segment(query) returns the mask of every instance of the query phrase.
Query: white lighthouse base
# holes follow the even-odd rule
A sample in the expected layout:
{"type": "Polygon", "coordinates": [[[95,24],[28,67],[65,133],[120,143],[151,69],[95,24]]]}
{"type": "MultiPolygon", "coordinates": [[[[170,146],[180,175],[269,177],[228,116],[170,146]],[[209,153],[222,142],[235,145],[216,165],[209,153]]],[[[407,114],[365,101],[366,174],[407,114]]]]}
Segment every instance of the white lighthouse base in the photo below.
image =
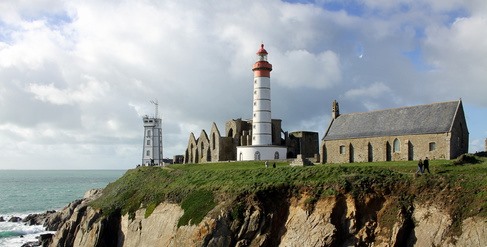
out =
{"type": "Polygon", "coordinates": [[[240,161],[265,160],[285,160],[287,153],[287,148],[280,146],[237,146],[237,160],[240,161]]]}

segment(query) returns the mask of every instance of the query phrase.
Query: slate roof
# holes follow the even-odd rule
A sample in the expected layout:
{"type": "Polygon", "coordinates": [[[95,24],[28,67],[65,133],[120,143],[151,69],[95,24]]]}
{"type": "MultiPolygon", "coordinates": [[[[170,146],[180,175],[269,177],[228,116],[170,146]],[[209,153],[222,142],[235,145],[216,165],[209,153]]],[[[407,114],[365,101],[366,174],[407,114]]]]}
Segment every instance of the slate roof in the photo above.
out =
{"type": "Polygon", "coordinates": [[[422,134],[443,133],[450,132],[458,107],[461,107],[461,100],[456,101],[437,103],[407,107],[375,111],[360,113],[356,113],[339,115],[336,119],[332,120],[323,140],[332,140],[349,139],[371,137],[406,135],[422,134]]]}

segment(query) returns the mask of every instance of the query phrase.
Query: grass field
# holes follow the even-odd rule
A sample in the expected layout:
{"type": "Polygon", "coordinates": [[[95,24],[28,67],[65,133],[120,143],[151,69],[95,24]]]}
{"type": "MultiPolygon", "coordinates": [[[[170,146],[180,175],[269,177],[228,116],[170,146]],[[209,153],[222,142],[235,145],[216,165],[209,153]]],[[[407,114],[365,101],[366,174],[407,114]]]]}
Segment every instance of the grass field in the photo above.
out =
{"type": "Polygon", "coordinates": [[[146,217],[150,215],[156,205],[164,201],[180,203],[186,213],[179,225],[187,224],[190,219],[192,223],[198,223],[206,213],[220,201],[233,200],[238,196],[252,194],[268,190],[278,190],[284,193],[297,193],[304,190],[313,195],[316,200],[320,197],[348,193],[358,197],[368,193],[378,193],[383,194],[394,193],[422,200],[434,199],[439,196],[449,196],[453,206],[452,212],[463,218],[476,213],[487,217],[487,159],[478,157],[475,164],[454,165],[452,161],[442,160],[431,160],[430,165],[431,174],[426,174],[418,177],[414,175],[417,168],[417,161],[338,164],[323,164],[307,167],[290,167],[287,162],[276,162],[276,168],[265,168],[264,162],[231,162],[204,164],[171,165],[166,167],[141,167],[127,171],[125,175],[105,188],[102,197],[92,203],[94,207],[101,208],[106,215],[116,211],[132,214],[141,207],[147,208],[146,217]]]}

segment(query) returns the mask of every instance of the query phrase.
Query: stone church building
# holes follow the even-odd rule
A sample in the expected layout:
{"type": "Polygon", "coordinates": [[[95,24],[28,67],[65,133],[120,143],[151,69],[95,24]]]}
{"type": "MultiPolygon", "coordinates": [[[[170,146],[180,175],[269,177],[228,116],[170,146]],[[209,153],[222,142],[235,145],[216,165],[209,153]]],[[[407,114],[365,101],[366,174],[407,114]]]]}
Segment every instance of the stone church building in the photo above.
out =
{"type": "Polygon", "coordinates": [[[325,133],[320,146],[320,155],[321,163],[341,163],[387,161],[418,160],[427,157],[431,159],[453,159],[464,153],[468,153],[469,134],[465,118],[462,101],[454,101],[398,108],[359,113],[340,114],[338,103],[334,100],[332,108],[332,119],[325,133]]]}
{"type": "MultiPolygon", "coordinates": [[[[228,161],[232,161],[237,160],[237,146],[247,146],[252,145],[252,120],[243,120],[239,118],[227,121],[225,125],[225,132],[222,134],[214,122],[208,135],[206,131],[202,130],[198,138],[192,133],[190,135],[187,148],[184,155],[184,163],[202,163],[228,161]]],[[[272,137],[272,144],[287,147],[287,157],[282,157],[282,159],[291,158],[295,158],[299,154],[318,163],[317,159],[319,151],[319,138],[317,132],[299,131],[289,133],[282,130],[281,125],[282,120],[278,119],[271,119],[272,137]]]]}

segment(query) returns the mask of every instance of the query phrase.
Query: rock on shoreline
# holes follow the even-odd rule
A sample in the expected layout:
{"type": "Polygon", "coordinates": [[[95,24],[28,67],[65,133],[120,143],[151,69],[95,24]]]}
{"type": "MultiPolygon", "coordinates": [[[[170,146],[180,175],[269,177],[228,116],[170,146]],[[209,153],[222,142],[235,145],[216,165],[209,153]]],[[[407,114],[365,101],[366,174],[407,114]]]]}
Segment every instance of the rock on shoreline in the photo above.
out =
{"type": "MultiPolygon", "coordinates": [[[[12,216],[9,220],[9,222],[22,222],[29,226],[34,225],[43,225],[47,231],[57,231],[63,224],[69,220],[75,210],[81,205],[87,205],[91,201],[101,196],[102,189],[93,189],[86,192],[83,199],[79,199],[74,201],[70,203],[61,210],[57,211],[52,210],[37,214],[30,214],[22,220],[20,217],[12,216]]],[[[46,233],[39,236],[37,241],[29,242],[22,245],[22,247],[41,246],[49,246],[53,239],[54,234],[50,233],[46,233]]],[[[0,222],[6,220],[2,217],[0,217],[0,222]]]]}

